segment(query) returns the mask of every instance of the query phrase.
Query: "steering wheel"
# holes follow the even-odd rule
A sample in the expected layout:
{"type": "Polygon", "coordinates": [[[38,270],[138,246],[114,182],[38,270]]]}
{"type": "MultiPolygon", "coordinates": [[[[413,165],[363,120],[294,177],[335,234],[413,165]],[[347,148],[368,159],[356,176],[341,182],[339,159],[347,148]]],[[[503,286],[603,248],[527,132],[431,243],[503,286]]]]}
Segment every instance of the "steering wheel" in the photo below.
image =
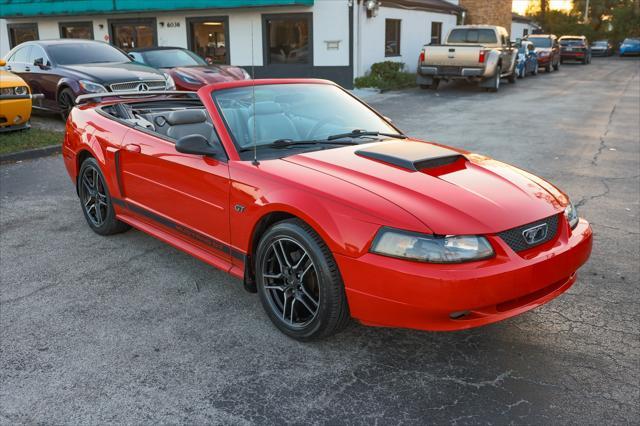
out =
{"type": "Polygon", "coordinates": [[[307,134],[306,139],[314,139],[319,130],[323,127],[329,124],[334,124],[337,122],[341,124],[345,124],[344,119],[336,114],[332,114],[318,121],[307,134]]]}

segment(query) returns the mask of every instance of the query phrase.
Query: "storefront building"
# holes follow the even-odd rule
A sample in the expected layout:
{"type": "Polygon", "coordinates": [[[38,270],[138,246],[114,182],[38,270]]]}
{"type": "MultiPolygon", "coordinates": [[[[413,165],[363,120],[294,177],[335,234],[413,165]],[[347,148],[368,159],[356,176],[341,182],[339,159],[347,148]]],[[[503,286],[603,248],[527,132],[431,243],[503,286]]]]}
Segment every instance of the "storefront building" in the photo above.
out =
{"type": "Polygon", "coordinates": [[[0,55],[5,56],[9,49],[24,41],[39,39],[73,38],[92,39],[108,42],[124,50],[156,46],[172,46],[188,48],[212,63],[236,65],[254,69],[256,77],[303,77],[328,78],[348,87],[352,86],[354,77],[365,74],[372,63],[387,60],[402,61],[413,72],[421,46],[440,39],[456,23],[462,11],[455,0],[395,0],[382,3],[377,0],[184,0],[177,2],[166,0],[0,0],[0,55]]]}

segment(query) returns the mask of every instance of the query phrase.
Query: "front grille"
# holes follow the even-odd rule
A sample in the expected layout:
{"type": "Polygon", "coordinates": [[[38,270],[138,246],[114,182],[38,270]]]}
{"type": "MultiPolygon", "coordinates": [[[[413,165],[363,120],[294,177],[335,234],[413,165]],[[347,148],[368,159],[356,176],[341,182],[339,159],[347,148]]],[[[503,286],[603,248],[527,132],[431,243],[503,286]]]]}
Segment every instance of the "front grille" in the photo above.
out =
{"type": "Polygon", "coordinates": [[[498,233],[498,236],[512,249],[516,252],[523,251],[538,246],[554,239],[557,233],[558,227],[558,214],[545,219],[531,223],[515,228],[498,233]],[[547,224],[547,233],[545,238],[530,245],[525,239],[523,233],[524,231],[543,224],[547,224]]]}
{"type": "Polygon", "coordinates": [[[438,69],[438,73],[441,75],[461,75],[462,69],[461,67],[455,66],[440,66],[438,69]]]}
{"type": "Polygon", "coordinates": [[[141,84],[145,84],[149,90],[164,90],[166,86],[165,80],[142,80],[140,81],[136,81],[117,83],[111,84],[110,87],[111,91],[115,92],[130,91],[138,91],[141,84]]]}

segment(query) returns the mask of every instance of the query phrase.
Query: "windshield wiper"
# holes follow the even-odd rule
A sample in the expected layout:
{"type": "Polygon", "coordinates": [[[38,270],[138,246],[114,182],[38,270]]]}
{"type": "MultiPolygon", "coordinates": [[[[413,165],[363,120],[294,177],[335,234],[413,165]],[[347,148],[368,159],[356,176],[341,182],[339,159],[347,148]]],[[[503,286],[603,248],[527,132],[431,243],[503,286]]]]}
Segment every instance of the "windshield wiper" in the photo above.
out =
{"type": "Polygon", "coordinates": [[[332,141],[337,139],[346,138],[357,138],[365,136],[382,136],[401,139],[405,139],[408,137],[401,134],[378,132],[380,131],[368,131],[360,129],[354,129],[352,132],[332,135],[327,138],[328,141],[332,141]]]}
{"type": "Polygon", "coordinates": [[[327,140],[302,140],[282,139],[278,139],[268,144],[260,144],[255,147],[251,146],[243,148],[239,151],[242,152],[252,151],[255,149],[276,148],[275,149],[285,148],[293,146],[304,145],[321,145],[325,144],[334,145],[356,145],[359,143],[352,141],[336,141],[325,139],[327,140]]]}

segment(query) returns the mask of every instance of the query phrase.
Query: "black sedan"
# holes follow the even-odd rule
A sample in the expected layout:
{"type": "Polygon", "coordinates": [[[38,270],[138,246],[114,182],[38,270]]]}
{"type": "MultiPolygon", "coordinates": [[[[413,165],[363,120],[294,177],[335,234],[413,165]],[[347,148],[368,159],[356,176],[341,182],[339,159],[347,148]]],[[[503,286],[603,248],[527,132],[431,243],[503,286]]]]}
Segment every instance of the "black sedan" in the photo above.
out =
{"type": "Polygon", "coordinates": [[[63,40],[33,41],[20,44],[10,51],[6,57],[6,69],[22,77],[29,85],[34,93],[41,93],[45,96],[40,104],[33,107],[59,112],[66,118],[78,95],[90,93],[136,91],[173,90],[175,85],[171,76],[148,66],[136,63],[124,52],[108,44],[96,41],[73,39],[63,40]]]}

